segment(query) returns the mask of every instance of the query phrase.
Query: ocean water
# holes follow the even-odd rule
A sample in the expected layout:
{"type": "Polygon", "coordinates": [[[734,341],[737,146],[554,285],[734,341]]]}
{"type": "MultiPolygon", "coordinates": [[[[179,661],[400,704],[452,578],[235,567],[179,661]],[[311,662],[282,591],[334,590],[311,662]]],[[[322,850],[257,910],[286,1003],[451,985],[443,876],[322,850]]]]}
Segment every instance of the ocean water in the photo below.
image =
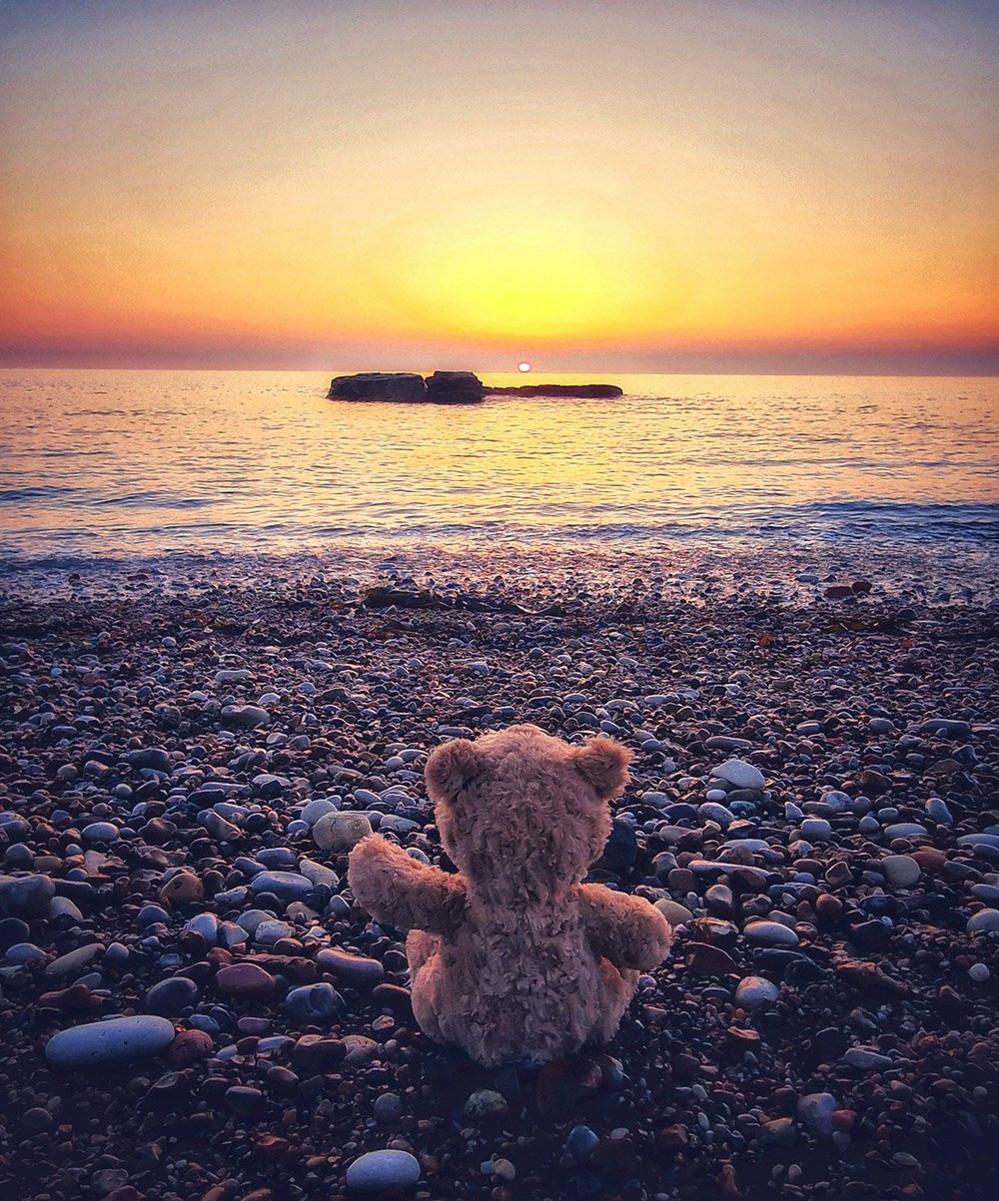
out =
{"type": "MultiPolygon", "coordinates": [[[[445,407],[327,401],[328,373],[7,370],[0,373],[0,563],[5,569],[180,555],[314,552],[344,545],[385,548],[425,545],[520,548],[622,547],[651,551],[679,540],[754,546],[868,541],[889,544],[983,543],[999,536],[999,379],[625,375],[588,375],[625,388],[618,401],[492,398],[477,407],[445,407]]],[[[493,383],[536,382],[549,376],[486,376],[493,383]]]]}

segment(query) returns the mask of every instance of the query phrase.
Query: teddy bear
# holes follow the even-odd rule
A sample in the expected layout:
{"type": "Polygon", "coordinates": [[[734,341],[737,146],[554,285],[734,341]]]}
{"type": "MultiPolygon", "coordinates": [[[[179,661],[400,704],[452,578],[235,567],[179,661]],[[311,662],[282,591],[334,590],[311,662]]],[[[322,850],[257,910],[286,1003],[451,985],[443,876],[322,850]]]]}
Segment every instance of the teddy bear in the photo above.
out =
{"type": "Polygon", "coordinates": [[[611,828],[609,801],[624,792],[631,753],[604,735],[573,746],[531,725],[518,725],[471,740],[457,739],[433,749],[424,773],[443,847],[459,871],[453,874],[422,863],[376,833],[365,838],[351,851],[347,880],[357,902],[382,925],[408,931],[406,946],[414,1014],[422,1030],[436,1041],[461,1047],[474,1061],[486,1066],[525,1060],[542,1062],[567,1055],[584,1045],[611,1039],[631,999],[640,973],[655,968],[668,954],[673,932],[663,915],[646,900],[581,881],[601,853],[611,828]]]}

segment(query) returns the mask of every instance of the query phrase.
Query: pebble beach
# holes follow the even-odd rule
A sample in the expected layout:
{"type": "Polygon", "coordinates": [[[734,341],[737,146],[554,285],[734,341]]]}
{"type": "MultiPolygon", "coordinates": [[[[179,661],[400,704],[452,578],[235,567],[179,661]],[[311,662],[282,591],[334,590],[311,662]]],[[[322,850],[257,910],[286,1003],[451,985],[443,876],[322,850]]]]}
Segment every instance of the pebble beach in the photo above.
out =
{"type": "Polygon", "coordinates": [[[448,556],[440,552],[227,562],[7,577],[0,600],[0,1087],[5,1099],[0,1192],[37,1201],[247,1201],[374,1196],[444,1199],[975,1198],[993,1195],[999,1115],[999,724],[996,720],[998,581],[986,551],[695,552],[689,547],[657,555],[448,556]],[[372,924],[346,887],[346,853],[370,829],[445,868],[421,769],[433,745],[525,720],[573,742],[601,730],[634,749],[631,787],[615,805],[612,837],[589,877],[656,903],[678,932],[671,958],[644,978],[615,1041],[562,1062],[485,1070],[427,1039],[413,1023],[401,933],[372,924]]]}

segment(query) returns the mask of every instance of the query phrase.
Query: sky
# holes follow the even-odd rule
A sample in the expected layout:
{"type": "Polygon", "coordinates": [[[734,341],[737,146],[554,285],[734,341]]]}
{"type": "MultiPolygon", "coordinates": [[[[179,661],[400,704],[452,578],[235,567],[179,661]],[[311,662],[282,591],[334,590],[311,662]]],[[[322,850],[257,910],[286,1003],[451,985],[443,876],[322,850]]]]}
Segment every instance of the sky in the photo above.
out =
{"type": "Polygon", "coordinates": [[[91,0],[5,0],[0,6],[0,363],[11,365],[511,370],[522,359],[542,370],[752,371],[988,374],[999,372],[999,93],[991,72],[999,42],[999,5],[915,0],[548,0],[391,0],[96,3],[91,0]]]}

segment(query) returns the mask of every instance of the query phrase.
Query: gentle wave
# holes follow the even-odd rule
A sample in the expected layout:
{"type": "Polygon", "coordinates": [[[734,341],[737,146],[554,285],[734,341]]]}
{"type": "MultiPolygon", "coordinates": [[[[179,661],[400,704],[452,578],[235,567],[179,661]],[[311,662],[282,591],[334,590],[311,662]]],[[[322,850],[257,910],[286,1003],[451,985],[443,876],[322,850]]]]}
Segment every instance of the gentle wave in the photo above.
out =
{"type": "Polygon", "coordinates": [[[80,494],[81,489],[69,486],[45,485],[36,485],[18,488],[0,489],[0,504],[22,504],[29,501],[46,499],[45,500],[80,494]]]}

